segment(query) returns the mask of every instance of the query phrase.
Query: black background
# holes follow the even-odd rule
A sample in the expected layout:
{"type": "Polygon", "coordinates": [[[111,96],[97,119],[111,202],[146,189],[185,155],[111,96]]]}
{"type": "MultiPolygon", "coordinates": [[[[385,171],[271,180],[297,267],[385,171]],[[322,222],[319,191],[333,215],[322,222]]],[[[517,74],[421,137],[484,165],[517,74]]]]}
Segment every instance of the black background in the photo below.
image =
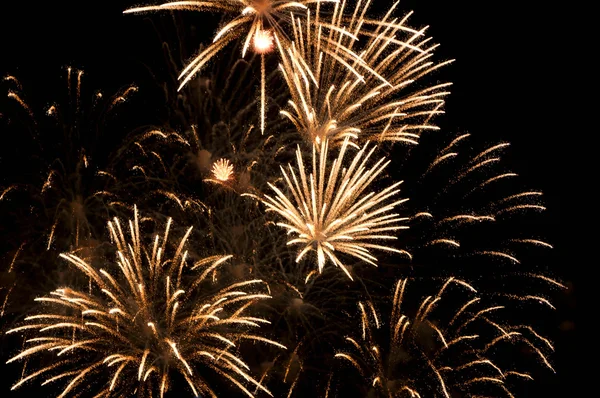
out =
{"type": "MultiPolygon", "coordinates": [[[[576,270],[568,263],[566,241],[561,228],[561,181],[565,172],[561,157],[561,141],[554,138],[560,133],[563,111],[559,100],[561,60],[560,47],[562,32],[554,27],[555,11],[542,1],[509,1],[497,2],[474,1],[402,0],[399,7],[401,11],[415,10],[415,15],[411,19],[413,27],[430,25],[429,33],[441,46],[437,52],[439,59],[457,59],[441,75],[453,83],[445,114],[438,121],[447,132],[466,132],[488,137],[490,142],[511,141],[510,161],[521,176],[545,193],[544,202],[548,209],[546,216],[549,240],[554,246],[554,264],[550,264],[557,275],[569,284],[568,297],[558,306],[559,318],[565,322],[574,320],[575,297],[572,282],[576,270]]],[[[127,1],[98,2],[58,0],[37,2],[5,1],[0,10],[0,73],[14,75],[40,92],[56,89],[63,81],[65,64],[80,67],[95,81],[94,87],[117,87],[131,83],[141,84],[149,78],[144,62],[155,56],[160,57],[160,44],[145,18],[154,16],[123,15],[122,10],[138,3],[127,1]]],[[[539,396],[548,397],[573,396],[576,377],[575,328],[560,332],[553,361],[558,374],[541,381],[539,396]]],[[[4,396],[13,382],[1,377],[0,396],[4,396]]],[[[3,181],[10,173],[3,163],[0,171],[3,181]]],[[[158,109],[147,109],[147,122],[152,122],[152,114],[158,109]]],[[[1,136],[0,145],[9,145],[10,137],[1,136]]],[[[374,8],[379,3],[389,4],[384,0],[373,0],[374,8]]]]}

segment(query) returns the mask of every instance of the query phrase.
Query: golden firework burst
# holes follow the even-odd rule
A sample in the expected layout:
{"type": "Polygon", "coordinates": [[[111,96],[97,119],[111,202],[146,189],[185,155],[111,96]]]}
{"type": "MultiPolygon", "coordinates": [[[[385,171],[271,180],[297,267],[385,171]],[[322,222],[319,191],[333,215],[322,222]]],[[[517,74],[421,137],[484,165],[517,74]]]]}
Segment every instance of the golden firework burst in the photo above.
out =
{"type": "Polygon", "coordinates": [[[214,162],[212,168],[212,172],[214,179],[221,181],[227,181],[231,179],[233,175],[233,166],[228,159],[219,159],[214,162]]]}
{"type": "Polygon", "coordinates": [[[269,393],[265,387],[248,374],[249,368],[236,350],[242,340],[251,340],[284,347],[251,331],[269,321],[249,315],[253,303],[269,297],[268,288],[262,280],[250,280],[218,285],[217,270],[232,256],[214,256],[191,262],[185,249],[191,227],[170,253],[169,239],[170,219],[162,236],[156,235],[151,245],[142,244],[137,208],[134,219],[129,222],[129,237],[117,218],[109,223],[110,236],[116,247],[116,260],[105,262],[103,268],[98,268],[71,253],[62,255],[74,268],[89,279],[90,287],[63,287],[37,299],[45,307],[41,313],[26,318],[24,324],[8,331],[9,334],[23,333],[27,336],[23,350],[6,363],[37,357],[41,368],[26,374],[14,385],[13,390],[33,379],[45,378],[42,385],[64,381],[66,385],[59,397],[70,396],[82,388],[97,387],[98,396],[129,396],[136,390],[144,396],[163,395],[169,390],[171,377],[177,372],[186,381],[195,396],[206,395],[216,397],[212,380],[206,374],[213,374],[230,382],[250,397],[254,396],[247,386],[269,393]]]}
{"type": "Polygon", "coordinates": [[[135,13],[166,10],[205,11],[215,11],[234,16],[215,35],[211,44],[201,52],[184,68],[179,77],[181,81],[179,89],[189,82],[196,73],[219,52],[240,35],[245,35],[242,57],[246,55],[249,48],[261,55],[261,129],[264,133],[265,125],[266,88],[265,86],[266,76],[264,55],[272,51],[273,47],[272,39],[288,41],[289,29],[286,28],[293,22],[294,15],[303,15],[310,4],[326,2],[335,2],[339,0],[299,0],[295,1],[283,0],[210,0],[206,1],[173,1],[153,6],[135,7],[124,11],[124,13],[135,13]]]}
{"type": "MultiPolygon", "coordinates": [[[[359,302],[361,336],[346,338],[349,348],[338,352],[335,357],[359,371],[366,383],[362,386],[354,384],[352,388],[367,389],[369,395],[418,397],[435,396],[450,398],[455,393],[465,395],[475,394],[483,388],[503,395],[512,396],[510,388],[513,381],[519,379],[532,379],[531,374],[515,370],[510,364],[504,363],[495,348],[502,346],[502,352],[515,348],[527,347],[540,362],[553,372],[545,353],[553,350],[552,344],[528,325],[515,325],[500,323],[492,315],[505,309],[505,305],[490,302],[470,284],[450,276],[436,293],[417,300],[418,306],[413,309],[407,297],[407,279],[399,280],[396,285],[389,319],[381,319],[372,302],[359,302]],[[377,332],[385,324],[389,325],[388,338],[382,340],[377,332]],[[462,300],[444,299],[457,294],[467,296],[462,300]]],[[[553,309],[549,301],[542,297],[522,296],[510,296],[511,300],[535,300],[553,309]]]]}
{"type": "MultiPolygon", "coordinates": [[[[124,13],[138,13],[164,10],[207,11],[221,12],[234,17],[221,27],[214,37],[213,42],[196,56],[183,70],[179,76],[180,89],[218,53],[234,40],[245,35],[242,56],[251,48],[261,56],[260,123],[261,132],[265,131],[266,93],[266,74],[265,55],[275,50],[281,57],[285,56],[285,49],[294,41],[302,40],[302,46],[313,47],[315,54],[323,53],[328,55],[344,68],[364,82],[362,74],[375,75],[383,84],[390,85],[360,54],[351,48],[358,39],[357,35],[348,34],[342,23],[347,18],[342,18],[345,3],[338,0],[209,0],[207,1],[171,1],[159,5],[136,7],[125,10],[124,13]],[[320,25],[319,16],[323,11],[320,6],[325,3],[332,3],[334,7],[332,20],[338,23],[320,25]],[[303,23],[310,29],[314,26],[328,30],[328,34],[316,34],[304,36],[295,28],[303,23]],[[314,6],[316,18],[311,19],[308,6],[314,6]],[[349,43],[336,39],[340,33],[346,38],[351,38],[349,43]]],[[[365,19],[363,14],[359,19],[353,18],[358,27],[363,24],[377,24],[377,21],[365,19]]],[[[387,39],[397,42],[391,36],[387,39]]],[[[385,28],[387,21],[380,25],[385,28]]]]}
{"type": "Polygon", "coordinates": [[[371,254],[370,249],[375,249],[405,254],[409,253],[372,241],[385,240],[394,240],[398,238],[388,233],[408,228],[399,224],[407,219],[396,213],[391,213],[395,207],[408,199],[400,199],[393,202],[388,201],[401,191],[397,188],[403,182],[398,182],[378,192],[372,191],[367,193],[367,189],[374,189],[372,183],[383,171],[389,163],[384,157],[368,168],[367,164],[376,147],[366,145],[355,154],[349,166],[344,167],[343,162],[350,140],[346,138],[341,147],[337,158],[328,166],[329,144],[327,140],[318,145],[313,145],[312,173],[308,174],[300,148],[296,151],[297,163],[297,171],[288,164],[289,173],[281,166],[281,170],[286,184],[287,194],[276,186],[269,184],[277,196],[265,195],[262,200],[269,210],[275,212],[286,221],[276,224],[287,229],[292,238],[288,241],[287,245],[302,245],[295,262],[299,262],[309,251],[316,251],[318,268],[321,272],[327,259],[344,270],[348,277],[353,278],[347,268],[338,257],[338,253],[344,253],[374,265],[378,259],[371,254]]]}
{"type": "MultiPolygon", "coordinates": [[[[309,141],[316,143],[328,138],[331,143],[339,144],[347,137],[363,142],[367,140],[388,141],[417,144],[420,131],[438,129],[431,121],[432,117],[441,113],[449,83],[422,85],[422,79],[452,61],[436,63],[432,59],[436,47],[425,34],[427,28],[417,30],[406,25],[411,12],[399,20],[392,15],[398,3],[392,6],[381,20],[376,21],[368,19],[367,12],[371,2],[356,2],[351,18],[345,15],[346,2],[342,2],[329,19],[322,20],[315,16],[317,23],[306,23],[298,19],[294,25],[294,41],[283,52],[281,68],[292,97],[287,108],[281,111],[309,141]],[[371,67],[370,73],[364,75],[356,73],[357,62],[346,68],[335,67],[342,62],[339,58],[340,48],[360,55],[360,60],[371,67]],[[315,37],[320,38],[317,46],[306,46],[302,40],[312,41],[315,37]]],[[[310,22],[310,9],[307,16],[310,22]]]]}

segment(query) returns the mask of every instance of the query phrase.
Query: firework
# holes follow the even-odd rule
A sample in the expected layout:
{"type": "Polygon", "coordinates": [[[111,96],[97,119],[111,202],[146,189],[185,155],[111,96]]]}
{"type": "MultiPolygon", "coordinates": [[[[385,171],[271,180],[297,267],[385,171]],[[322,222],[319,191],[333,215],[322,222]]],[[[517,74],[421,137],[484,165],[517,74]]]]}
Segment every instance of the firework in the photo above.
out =
{"type": "MultiPolygon", "coordinates": [[[[514,369],[515,363],[505,353],[513,348],[527,347],[544,367],[553,370],[546,356],[553,348],[551,343],[528,325],[511,325],[499,320],[497,314],[506,311],[506,305],[492,303],[467,282],[450,277],[442,285],[436,294],[421,299],[417,307],[411,308],[407,290],[408,279],[397,281],[389,319],[382,319],[371,302],[359,302],[359,311],[361,320],[359,336],[345,338],[350,349],[337,352],[336,358],[359,371],[365,382],[363,386],[351,385],[369,396],[426,397],[445,397],[483,394],[486,392],[511,396],[510,385],[517,379],[532,379],[531,374],[514,369]],[[383,330],[383,324],[389,325],[389,330],[383,330]],[[456,296],[464,296],[459,301],[456,296]]],[[[532,300],[548,307],[549,303],[544,297],[514,296],[517,301],[532,300]]]]}
{"type": "Polygon", "coordinates": [[[233,167],[227,159],[220,159],[215,161],[212,168],[212,172],[214,179],[221,181],[227,181],[232,178],[234,172],[233,167]]]}
{"type": "Polygon", "coordinates": [[[313,171],[308,177],[300,148],[297,149],[297,172],[289,165],[289,173],[281,166],[281,170],[291,197],[274,185],[268,184],[276,194],[275,198],[265,195],[262,200],[269,210],[275,212],[286,221],[276,224],[288,230],[288,235],[293,235],[287,245],[302,245],[296,259],[297,263],[310,251],[316,251],[318,268],[322,272],[327,259],[344,270],[348,277],[352,278],[348,270],[338,257],[336,252],[344,253],[374,265],[378,259],[371,254],[369,249],[376,249],[403,254],[407,252],[383,245],[370,242],[374,240],[392,240],[398,238],[387,233],[407,228],[398,224],[407,219],[391,212],[395,206],[407,201],[403,199],[389,203],[388,199],[398,194],[400,181],[378,192],[363,193],[368,189],[374,188],[371,184],[382,172],[389,163],[383,158],[369,168],[366,166],[376,147],[370,148],[366,145],[358,151],[347,168],[343,164],[345,154],[350,142],[346,138],[339,151],[337,159],[328,167],[329,144],[326,140],[318,146],[313,145],[313,171]],[[298,171],[300,180],[296,177],[298,171]]]}
{"type": "MultiPolygon", "coordinates": [[[[128,127],[118,115],[123,106],[138,90],[135,86],[124,87],[111,96],[99,91],[90,91],[83,71],[67,67],[65,84],[52,94],[52,102],[43,108],[27,94],[28,90],[13,76],[6,76],[2,82],[7,94],[0,105],[7,119],[6,133],[10,135],[12,144],[2,148],[2,166],[7,172],[6,185],[0,186],[0,210],[4,224],[11,226],[5,240],[6,251],[11,253],[7,273],[12,274],[21,272],[39,275],[33,282],[12,289],[10,304],[20,306],[30,302],[30,296],[40,289],[47,290],[43,285],[51,274],[53,278],[68,281],[71,274],[62,271],[52,259],[60,252],[77,249],[81,257],[87,257],[90,249],[98,245],[104,220],[122,211],[121,190],[126,183],[111,169],[112,153],[107,151],[106,142],[111,141],[117,143],[128,127]]],[[[4,305],[0,312],[4,314],[4,305]]]]}
{"type": "Polygon", "coordinates": [[[67,69],[67,101],[50,105],[44,112],[44,117],[37,117],[37,111],[28,105],[17,80],[12,75],[3,79],[14,87],[8,89],[8,99],[18,106],[25,117],[31,140],[24,138],[29,151],[38,152],[37,159],[41,162],[23,165],[22,173],[28,175],[31,167],[35,167],[38,175],[42,176],[39,182],[19,181],[4,188],[0,200],[7,200],[20,192],[27,192],[30,201],[43,214],[36,214],[37,218],[49,218],[48,224],[42,234],[46,238],[46,250],[56,243],[59,231],[64,234],[59,250],[70,250],[82,240],[91,238],[93,234],[93,222],[88,219],[94,215],[106,216],[109,212],[99,210],[106,208],[106,202],[114,201],[114,195],[109,192],[108,187],[114,180],[114,175],[98,170],[98,162],[102,155],[98,153],[98,143],[102,138],[102,130],[114,114],[115,109],[137,91],[136,87],[130,86],[105,99],[100,91],[95,92],[91,100],[90,110],[83,108],[90,103],[82,95],[83,71],[70,68],[67,69]]]}
{"type": "Polygon", "coordinates": [[[185,379],[195,396],[206,394],[216,397],[215,390],[205,373],[210,372],[230,382],[249,396],[254,396],[245,384],[269,391],[247,373],[248,367],[235,351],[242,341],[249,340],[282,346],[278,343],[256,334],[252,330],[269,321],[249,315],[253,302],[269,297],[265,284],[259,280],[240,281],[219,286],[217,272],[231,256],[214,256],[191,262],[186,249],[187,234],[172,249],[169,240],[170,220],[162,236],[156,235],[151,245],[144,245],[136,210],[134,220],[129,222],[129,236],[124,232],[118,218],[109,223],[109,232],[117,250],[114,262],[107,262],[100,269],[71,253],[62,255],[75,269],[89,278],[91,287],[83,289],[64,287],[36,300],[45,306],[41,313],[26,318],[24,325],[11,329],[7,333],[23,333],[27,336],[24,349],[6,363],[49,355],[59,360],[26,375],[14,385],[14,389],[33,379],[45,378],[42,384],[66,383],[60,397],[68,396],[85,385],[94,387],[101,396],[128,396],[136,390],[150,396],[157,391],[161,397],[169,390],[173,374],[177,373],[185,379]]]}
{"type": "Polygon", "coordinates": [[[432,59],[436,46],[425,35],[426,28],[417,31],[406,25],[410,12],[399,21],[392,16],[398,2],[390,8],[380,21],[368,20],[367,12],[371,2],[357,2],[350,18],[344,14],[346,2],[337,7],[329,20],[319,21],[319,14],[315,16],[319,23],[311,24],[296,18],[294,26],[294,37],[298,38],[285,50],[281,67],[292,97],[288,107],[281,111],[309,141],[319,144],[323,139],[329,139],[331,144],[339,144],[347,137],[363,142],[367,140],[388,141],[416,144],[421,131],[438,129],[430,122],[433,116],[442,113],[443,98],[449,93],[445,89],[451,84],[447,83],[423,87],[422,79],[451,61],[435,63],[432,59]],[[365,75],[356,74],[354,68],[337,68],[339,47],[357,52],[365,63],[372,66],[372,72],[365,75]],[[303,40],[324,36],[328,38],[319,46],[304,45],[303,40]]]}
{"type": "MultiPolygon", "coordinates": [[[[160,5],[137,7],[126,10],[124,13],[135,13],[165,10],[215,11],[234,16],[216,34],[212,43],[191,61],[180,74],[181,88],[218,53],[239,36],[245,35],[242,57],[246,55],[249,48],[261,56],[260,121],[261,132],[265,132],[266,84],[266,65],[265,56],[276,51],[282,58],[285,54],[284,46],[288,46],[293,39],[298,40],[298,33],[295,29],[295,24],[302,20],[308,26],[320,26],[321,3],[333,3],[335,8],[333,12],[334,20],[342,17],[345,2],[340,6],[339,0],[301,0],[297,1],[275,0],[243,0],[239,1],[229,0],[224,1],[210,0],[208,1],[182,1],[168,2],[160,5]],[[310,19],[309,4],[316,7],[314,20],[310,19]]],[[[325,35],[307,35],[304,45],[314,47],[316,53],[324,52],[363,81],[361,73],[373,74],[385,84],[390,85],[361,55],[351,49],[353,42],[346,47],[340,40],[333,40],[334,32],[340,33],[340,21],[336,24],[322,26],[330,31],[329,38],[325,35]]],[[[353,20],[357,25],[378,23],[376,21],[364,19],[364,13],[359,20],[353,20]]],[[[359,40],[355,35],[349,34],[351,40],[359,40]]],[[[345,27],[341,27],[341,32],[345,32],[345,27]]]]}
{"type": "Polygon", "coordinates": [[[191,61],[181,73],[179,77],[181,80],[180,89],[212,58],[240,35],[246,35],[242,52],[243,58],[250,47],[257,53],[261,55],[261,99],[260,103],[261,117],[261,132],[265,129],[266,88],[265,83],[265,62],[264,55],[274,50],[273,39],[289,40],[285,29],[295,14],[303,15],[307,9],[307,4],[326,2],[337,2],[337,0],[301,0],[297,1],[275,0],[244,0],[240,1],[230,0],[211,0],[207,1],[180,1],[168,2],[160,5],[139,7],[128,9],[123,13],[135,13],[164,10],[216,11],[234,16],[216,33],[212,43],[191,61]]]}
{"type": "Polygon", "coordinates": [[[456,263],[457,269],[451,272],[472,272],[472,278],[481,273],[481,261],[485,261],[489,267],[495,264],[501,265],[503,274],[512,271],[520,272],[520,264],[534,254],[540,254],[552,247],[540,236],[536,221],[545,211],[542,192],[525,185],[502,158],[510,144],[503,142],[484,145],[468,134],[452,135],[443,138],[434,134],[423,136],[420,145],[413,148],[404,156],[393,159],[393,167],[404,179],[404,192],[411,199],[406,206],[406,211],[412,215],[409,224],[410,228],[404,235],[404,248],[412,254],[414,262],[435,264],[442,261],[447,273],[452,263],[456,263]]]}

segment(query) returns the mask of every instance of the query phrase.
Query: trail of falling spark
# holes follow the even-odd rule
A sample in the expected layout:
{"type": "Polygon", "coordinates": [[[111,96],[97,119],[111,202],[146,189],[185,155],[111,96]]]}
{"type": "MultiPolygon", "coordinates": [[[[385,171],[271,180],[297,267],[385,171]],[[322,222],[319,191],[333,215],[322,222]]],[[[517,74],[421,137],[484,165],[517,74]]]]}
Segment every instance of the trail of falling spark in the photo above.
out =
{"type": "Polygon", "coordinates": [[[265,106],[266,98],[265,91],[266,82],[265,59],[265,55],[261,53],[261,94],[260,92],[261,98],[260,104],[261,110],[261,134],[264,134],[265,126],[265,106]]]}

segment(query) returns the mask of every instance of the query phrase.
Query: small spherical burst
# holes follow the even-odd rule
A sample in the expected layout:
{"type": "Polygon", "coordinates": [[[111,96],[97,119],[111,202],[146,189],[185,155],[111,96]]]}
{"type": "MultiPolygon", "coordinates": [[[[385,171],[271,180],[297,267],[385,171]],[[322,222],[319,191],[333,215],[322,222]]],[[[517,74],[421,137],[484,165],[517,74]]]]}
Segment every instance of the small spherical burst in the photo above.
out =
{"type": "Polygon", "coordinates": [[[231,179],[233,175],[233,166],[228,159],[219,159],[213,163],[212,170],[213,177],[217,180],[222,181],[227,181],[231,179]]]}
{"type": "Polygon", "coordinates": [[[289,194],[270,184],[276,194],[275,198],[267,195],[262,200],[269,210],[278,213],[285,221],[277,224],[288,230],[288,234],[293,236],[288,245],[303,245],[295,261],[299,262],[309,250],[317,252],[318,268],[321,272],[328,259],[343,270],[352,279],[348,270],[340,260],[336,252],[344,253],[374,265],[378,259],[371,254],[370,249],[377,249],[392,252],[407,254],[405,251],[370,242],[374,240],[393,240],[398,238],[387,233],[407,228],[398,223],[408,220],[390,211],[408,199],[401,199],[391,203],[387,200],[398,194],[400,181],[378,192],[374,191],[367,193],[367,189],[374,189],[372,183],[382,172],[389,163],[384,157],[367,169],[367,164],[376,147],[368,148],[368,144],[358,151],[347,168],[343,166],[344,157],[349,145],[349,140],[345,139],[336,158],[328,168],[329,142],[324,140],[319,146],[313,145],[313,171],[308,176],[300,148],[296,152],[299,178],[290,164],[288,174],[282,166],[281,169],[289,194]]]}
{"type": "Polygon", "coordinates": [[[266,388],[247,373],[249,368],[241,359],[236,348],[243,340],[251,340],[284,347],[251,331],[269,321],[249,315],[253,302],[269,297],[265,283],[260,280],[237,281],[231,284],[220,282],[220,267],[232,256],[214,256],[190,262],[186,244],[191,228],[175,246],[169,242],[170,219],[162,236],[156,235],[151,245],[142,244],[137,209],[134,220],[129,222],[129,237],[117,218],[108,225],[116,250],[115,261],[106,260],[101,269],[71,253],[62,255],[74,268],[91,281],[83,287],[64,287],[36,300],[45,306],[40,313],[26,318],[24,324],[8,331],[9,334],[23,333],[27,335],[23,350],[6,363],[37,357],[40,368],[22,376],[13,389],[33,379],[44,378],[43,384],[66,383],[59,397],[72,396],[82,389],[92,390],[100,396],[131,396],[136,392],[142,396],[164,396],[176,378],[185,379],[195,396],[215,396],[215,379],[221,379],[234,385],[250,397],[255,396],[249,388],[269,392],[266,388]]]}
{"type": "Polygon", "coordinates": [[[254,51],[259,54],[266,54],[272,52],[274,47],[273,44],[273,36],[271,32],[267,30],[260,30],[255,33],[253,41],[254,51]]]}

